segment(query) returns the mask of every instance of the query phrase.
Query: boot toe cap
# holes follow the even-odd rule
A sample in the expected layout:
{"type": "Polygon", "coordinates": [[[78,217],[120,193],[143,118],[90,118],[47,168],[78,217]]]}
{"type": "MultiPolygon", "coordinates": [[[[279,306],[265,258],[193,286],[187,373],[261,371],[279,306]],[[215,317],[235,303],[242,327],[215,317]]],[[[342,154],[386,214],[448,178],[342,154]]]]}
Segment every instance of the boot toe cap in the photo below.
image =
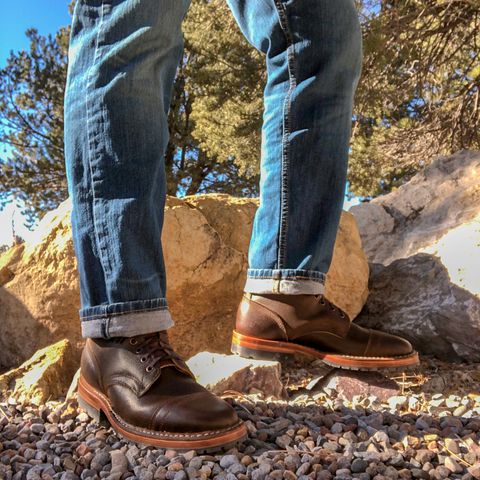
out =
{"type": "Polygon", "coordinates": [[[403,337],[383,332],[373,330],[371,339],[367,354],[371,356],[392,357],[406,356],[412,354],[414,350],[411,343],[403,337]]]}
{"type": "Polygon", "coordinates": [[[153,423],[155,430],[162,430],[174,432],[200,432],[220,430],[224,430],[233,427],[239,423],[239,419],[234,409],[225,401],[209,392],[198,392],[181,396],[159,409],[155,416],[153,423]]]}

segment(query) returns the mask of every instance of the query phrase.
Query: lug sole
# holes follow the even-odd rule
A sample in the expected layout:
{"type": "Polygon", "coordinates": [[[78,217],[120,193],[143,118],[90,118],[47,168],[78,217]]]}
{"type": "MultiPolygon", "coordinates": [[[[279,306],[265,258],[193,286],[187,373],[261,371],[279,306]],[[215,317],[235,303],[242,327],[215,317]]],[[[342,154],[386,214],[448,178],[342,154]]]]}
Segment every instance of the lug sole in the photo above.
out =
{"type": "Polygon", "coordinates": [[[230,428],[223,430],[185,433],[161,431],[153,431],[132,425],[125,421],[114,411],[108,398],[89,384],[84,377],[80,376],[78,386],[78,403],[85,410],[87,414],[100,424],[109,425],[120,435],[129,440],[145,445],[184,451],[195,450],[202,453],[209,453],[221,450],[227,450],[246,438],[248,433],[242,421],[230,428]]]}
{"type": "Polygon", "coordinates": [[[244,335],[234,330],[232,336],[231,352],[243,357],[256,359],[284,361],[284,360],[291,359],[293,355],[300,354],[319,359],[328,365],[339,368],[355,370],[367,370],[410,368],[419,365],[419,360],[418,353],[414,351],[410,355],[390,357],[369,357],[334,354],[319,351],[315,349],[291,342],[273,341],[244,335]]]}

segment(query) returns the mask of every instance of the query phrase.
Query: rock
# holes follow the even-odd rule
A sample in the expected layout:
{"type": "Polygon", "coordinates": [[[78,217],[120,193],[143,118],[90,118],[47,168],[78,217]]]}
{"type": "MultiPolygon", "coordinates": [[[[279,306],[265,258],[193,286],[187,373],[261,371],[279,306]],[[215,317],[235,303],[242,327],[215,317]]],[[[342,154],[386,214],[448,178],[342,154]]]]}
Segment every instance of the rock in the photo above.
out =
{"type": "Polygon", "coordinates": [[[78,368],[71,382],[67,392],[66,399],[70,399],[75,398],[78,386],[78,383],[80,375],[80,368],[78,368]]]}
{"type": "Polygon", "coordinates": [[[387,195],[380,196],[369,202],[363,203],[350,209],[357,221],[365,251],[370,262],[387,265],[397,259],[410,256],[435,243],[452,229],[470,221],[480,213],[480,191],[478,187],[480,172],[480,152],[468,151],[464,150],[450,156],[440,156],[408,182],[387,195]]]}
{"type": "Polygon", "coordinates": [[[272,396],[278,398],[286,398],[286,392],[281,380],[281,366],[280,362],[248,359],[235,355],[227,355],[208,352],[200,352],[186,361],[189,367],[195,375],[198,382],[214,393],[220,395],[227,390],[231,390],[243,393],[255,393],[260,392],[267,396],[272,396]]]}
{"type": "Polygon", "coordinates": [[[317,384],[316,389],[333,389],[343,398],[351,401],[355,395],[367,396],[374,396],[385,402],[388,398],[398,394],[398,385],[394,381],[387,378],[378,372],[357,371],[353,371],[338,369],[334,369],[329,373],[317,384]]]}
{"type": "Polygon", "coordinates": [[[445,441],[445,446],[450,453],[458,454],[460,453],[460,449],[456,441],[450,438],[446,438],[445,441]]]}
{"type": "Polygon", "coordinates": [[[470,466],[467,470],[470,475],[474,478],[476,479],[480,479],[480,463],[477,463],[477,464],[470,466]]]}
{"type": "Polygon", "coordinates": [[[463,469],[457,462],[454,458],[450,457],[446,457],[445,460],[445,467],[451,471],[453,473],[460,473],[464,470],[463,469]]]}
{"type": "Polygon", "coordinates": [[[111,462],[112,466],[110,472],[111,475],[116,475],[119,479],[128,469],[128,461],[124,453],[120,450],[110,450],[111,462]]]}
{"type": "Polygon", "coordinates": [[[275,441],[276,444],[283,449],[284,449],[288,446],[289,446],[292,441],[292,438],[287,435],[281,435],[276,438],[275,441]]]}
{"type": "Polygon", "coordinates": [[[328,272],[325,289],[327,298],[346,312],[353,319],[358,315],[366,301],[369,293],[368,288],[369,268],[367,258],[362,247],[362,243],[354,216],[347,212],[343,212],[339,226],[332,263],[328,272]]]}
{"type": "Polygon", "coordinates": [[[371,265],[370,290],[371,294],[362,312],[356,320],[360,325],[383,330],[406,337],[411,341],[416,349],[425,354],[432,354],[447,361],[464,360],[471,362],[480,361],[480,345],[477,340],[480,332],[480,297],[452,283],[450,274],[438,258],[430,254],[420,253],[407,258],[397,260],[387,266],[377,264],[371,265]]]}
{"type": "Polygon", "coordinates": [[[233,465],[239,463],[239,460],[237,456],[232,454],[227,454],[229,455],[223,455],[220,460],[220,466],[225,469],[227,469],[233,465]]]}
{"type": "MultiPolygon", "coordinates": [[[[210,194],[182,198],[168,197],[165,210],[165,222],[162,236],[168,281],[167,299],[176,324],[169,332],[172,344],[185,358],[207,349],[224,353],[229,352],[235,314],[243,289],[247,264],[247,252],[254,214],[258,204],[258,199],[237,198],[222,194],[210,194]]],[[[74,347],[77,361],[82,343],[78,319],[79,289],[70,226],[70,203],[66,201],[42,219],[31,242],[14,247],[0,256],[1,279],[4,284],[0,291],[0,322],[2,329],[0,340],[0,370],[16,365],[53,341],[68,337],[74,347]]],[[[367,297],[368,266],[354,218],[349,212],[343,212],[331,268],[327,278],[326,295],[353,317],[360,311],[367,297]]]]}
{"type": "Polygon", "coordinates": [[[368,466],[368,462],[360,458],[356,458],[356,459],[352,461],[351,468],[352,473],[360,473],[365,471],[368,466]]]}
{"type": "Polygon", "coordinates": [[[0,375],[0,392],[5,396],[16,399],[19,403],[28,402],[38,405],[42,404],[48,399],[57,398],[65,393],[77,367],[72,345],[68,340],[64,339],[39,351],[30,359],[17,368],[0,375]]]}
{"type": "Polygon", "coordinates": [[[480,207],[480,192],[478,185],[480,174],[480,152],[463,151],[448,157],[439,157],[409,182],[393,192],[351,209],[357,219],[364,247],[370,262],[370,294],[367,304],[357,319],[359,324],[406,336],[421,353],[432,354],[449,361],[455,360],[480,361],[480,347],[476,339],[480,331],[480,207]]]}
{"type": "Polygon", "coordinates": [[[2,286],[6,283],[13,279],[14,275],[12,271],[7,267],[2,267],[4,268],[0,268],[0,286],[2,286]]]}

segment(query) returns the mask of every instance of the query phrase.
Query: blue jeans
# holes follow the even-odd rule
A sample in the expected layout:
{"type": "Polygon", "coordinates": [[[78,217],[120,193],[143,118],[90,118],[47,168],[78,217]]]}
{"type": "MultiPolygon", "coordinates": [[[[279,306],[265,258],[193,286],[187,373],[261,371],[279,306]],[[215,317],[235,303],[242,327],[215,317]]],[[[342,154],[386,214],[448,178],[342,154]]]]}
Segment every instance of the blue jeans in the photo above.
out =
{"type": "MultiPolygon", "coordinates": [[[[139,335],[169,328],[173,323],[166,300],[166,280],[161,238],[166,190],[164,155],[169,137],[167,118],[176,70],[183,52],[182,24],[191,0],[77,0],[71,31],[65,103],[65,147],[68,186],[73,205],[72,224],[81,288],[80,317],[83,337],[110,337],[139,335]]],[[[227,0],[239,27],[251,45],[265,54],[267,78],[264,94],[260,189],[260,205],[255,216],[249,252],[245,291],[258,293],[315,294],[323,292],[325,276],[330,265],[344,196],[354,93],[361,73],[362,43],[360,24],[353,0],[227,0]]]]}

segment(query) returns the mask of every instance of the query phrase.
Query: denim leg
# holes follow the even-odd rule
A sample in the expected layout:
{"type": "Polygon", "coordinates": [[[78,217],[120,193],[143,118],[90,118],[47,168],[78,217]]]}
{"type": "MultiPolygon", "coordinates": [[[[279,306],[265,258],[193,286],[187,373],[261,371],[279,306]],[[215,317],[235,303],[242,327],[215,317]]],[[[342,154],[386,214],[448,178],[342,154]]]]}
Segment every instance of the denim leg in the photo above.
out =
{"type": "Polygon", "coordinates": [[[267,81],[264,92],[260,189],[260,205],[255,216],[249,252],[249,263],[245,291],[256,293],[316,294],[323,292],[325,277],[330,265],[344,198],[354,93],[361,73],[362,61],[362,39],[358,14],[352,0],[227,0],[240,28],[249,42],[266,55],[267,81]]]}
{"type": "Polygon", "coordinates": [[[73,17],[69,49],[69,61],[65,99],[65,149],[68,186],[73,206],[71,219],[80,280],[81,302],[80,316],[83,337],[98,337],[131,336],[166,329],[173,324],[165,298],[166,288],[165,268],[161,243],[166,187],[164,155],[169,136],[167,118],[176,69],[183,52],[182,22],[191,0],[77,0],[73,17]]]}

